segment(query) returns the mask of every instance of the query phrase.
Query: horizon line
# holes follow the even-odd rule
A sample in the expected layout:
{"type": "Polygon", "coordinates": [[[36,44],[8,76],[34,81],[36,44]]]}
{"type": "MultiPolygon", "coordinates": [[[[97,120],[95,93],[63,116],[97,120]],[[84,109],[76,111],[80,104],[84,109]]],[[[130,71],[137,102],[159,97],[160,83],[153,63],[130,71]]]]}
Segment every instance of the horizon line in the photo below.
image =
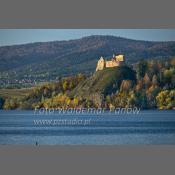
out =
{"type": "Polygon", "coordinates": [[[0,48],[5,47],[18,46],[23,45],[27,45],[41,43],[56,42],[65,42],[79,40],[90,37],[104,37],[102,36],[108,37],[112,37],[126,39],[136,41],[151,42],[158,43],[165,42],[163,43],[171,42],[175,42],[174,40],[164,40],[166,41],[160,40],[151,40],[137,39],[126,37],[120,36],[110,35],[102,34],[98,35],[94,34],[96,35],[91,35],[83,36],[79,38],[70,39],[60,40],[53,40],[43,41],[27,42],[13,44],[1,45],[0,44],[0,48]]]}

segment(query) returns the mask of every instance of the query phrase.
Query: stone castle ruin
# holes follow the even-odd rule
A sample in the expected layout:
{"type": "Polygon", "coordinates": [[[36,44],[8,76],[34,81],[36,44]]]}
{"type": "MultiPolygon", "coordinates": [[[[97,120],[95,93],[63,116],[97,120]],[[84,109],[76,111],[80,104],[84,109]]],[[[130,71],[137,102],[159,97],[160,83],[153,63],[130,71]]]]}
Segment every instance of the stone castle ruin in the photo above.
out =
{"type": "Polygon", "coordinates": [[[124,55],[113,55],[113,56],[110,61],[104,61],[106,60],[102,57],[100,58],[97,64],[96,71],[103,70],[104,68],[108,68],[121,66],[125,64],[125,60],[124,55]]]}

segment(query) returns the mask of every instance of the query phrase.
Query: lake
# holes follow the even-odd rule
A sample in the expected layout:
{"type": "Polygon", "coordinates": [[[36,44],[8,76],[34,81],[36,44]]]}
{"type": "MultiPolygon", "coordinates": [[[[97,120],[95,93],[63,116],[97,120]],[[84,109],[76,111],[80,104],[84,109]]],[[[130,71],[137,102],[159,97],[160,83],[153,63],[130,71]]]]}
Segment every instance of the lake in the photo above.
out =
{"type": "Polygon", "coordinates": [[[135,144],[175,144],[175,111],[171,110],[167,111],[150,110],[140,111],[139,114],[118,114],[106,112],[99,114],[91,114],[87,113],[79,114],[62,114],[58,113],[50,114],[37,114],[32,111],[27,111],[13,110],[9,111],[1,110],[0,113],[0,145],[36,145],[36,143],[40,145],[54,145],[58,144],[65,145],[93,145],[98,145],[135,144]]]}

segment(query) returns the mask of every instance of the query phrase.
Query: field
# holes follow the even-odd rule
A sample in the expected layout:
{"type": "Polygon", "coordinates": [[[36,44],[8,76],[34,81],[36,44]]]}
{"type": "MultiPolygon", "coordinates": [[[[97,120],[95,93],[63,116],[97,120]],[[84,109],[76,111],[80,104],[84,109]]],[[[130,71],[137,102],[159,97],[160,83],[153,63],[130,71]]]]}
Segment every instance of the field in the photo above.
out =
{"type": "Polygon", "coordinates": [[[15,97],[23,97],[29,93],[32,89],[33,88],[23,88],[21,89],[0,89],[0,96],[4,98],[15,97]]]}

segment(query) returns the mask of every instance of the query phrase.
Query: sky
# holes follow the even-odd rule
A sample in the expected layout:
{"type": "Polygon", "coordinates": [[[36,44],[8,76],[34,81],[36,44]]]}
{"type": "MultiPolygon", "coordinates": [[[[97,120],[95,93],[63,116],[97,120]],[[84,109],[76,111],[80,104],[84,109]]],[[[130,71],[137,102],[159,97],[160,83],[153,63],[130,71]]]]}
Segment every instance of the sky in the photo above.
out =
{"type": "Polygon", "coordinates": [[[42,42],[49,41],[77,39],[85,36],[96,35],[110,35],[123,37],[133,39],[139,40],[156,41],[175,41],[175,29],[0,29],[0,46],[10,45],[21,44],[37,42],[42,42]]]}

